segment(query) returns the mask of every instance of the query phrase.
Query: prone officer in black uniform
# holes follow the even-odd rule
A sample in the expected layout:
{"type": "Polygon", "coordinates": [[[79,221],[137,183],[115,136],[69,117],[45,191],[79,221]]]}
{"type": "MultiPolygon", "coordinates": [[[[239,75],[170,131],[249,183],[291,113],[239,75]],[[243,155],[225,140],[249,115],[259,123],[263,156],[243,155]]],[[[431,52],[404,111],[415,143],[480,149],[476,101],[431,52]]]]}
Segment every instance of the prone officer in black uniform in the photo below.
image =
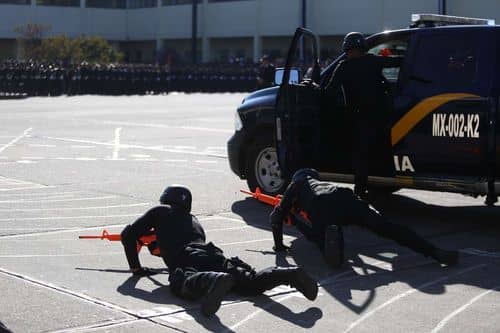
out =
{"type": "Polygon", "coordinates": [[[390,147],[386,147],[389,152],[374,152],[373,146],[379,137],[390,137],[387,118],[384,113],[384,109],[386,102],[386,89],[383,83],[384,79],[382,72],[383,68],[400,67],[403,57],[386,57],[367,54],[367,46],[364,36],[357,32],[351,32],[345,36],[343,43],[343,49],[346,53],[347,59],[340,62],[336,68],[326,88],[327,93],[334,94],[342,86],[344,91],[348,109],[355,114],[356,134],[354,141],[354,152],[353,161],[355,172],[355,186],[354,190],[357,195],[364,197],[366,193],[368,172],[370,167],[370,154],[374,157],[386,156],[384,162],[390,162],[390,147]]]}
{"type": "Polygon", "coordinates": [[[205,232],[195,216],[190,214],[192,197],[190,191],[182,185],[173,185],[166,188],[160,198],[161,205],[152,208],[132,224],[125,227],[121,234],[122,241],[130,269],[135,276],[147,276],[152,275],[156,272],[141,266],[136,247],[140,237],[149,234],[153,229],[156,234],[157,244],[152,246],[157,246],[163,259],[169,270],[169,276],[170,288],[173,294],[184,299],[196,299],[203,298],[201,306],[202,313],[207,316],[214,314],[219,308],[223,298],[232,289],[240,294],[249,296],[256,295],[280,285],[289,285],[297,289],[307,298],[313,300],[317,297],[318,285],[303,269],[296,267],[271,267],[258,272],[237,257],[229,258],[225,257],[222,250],[215,246],[212,242],[206,243],[205,232]]]}
{"type": "Polygon", "coordinates": [[[433,258],[439,262],[448,265],[455,265],[458,260],[457,252],[440,249],[418,235],[410,229],[402,225],[391,223],[372,207],[353,193],[352,189],[339,187],[331,183],[320,181],[318,172],[313,169],[301,169],[295,173],[279,204],[274,209],[270,215],[270,220],[275,244],[273,248],[276,252],[287,251],[289,248],[283,244],[283,223],[291,213],[295,213],[292,220],[299,231],[304,234],[307,239],[313,242],[321,249],[326,261],[332,266],[337,267],[343,264],[343,243],[342,226],[357,225],[366,228],[382,237],[394,240],[398,243],[424,255],[433,258]],[[299,211],[304,213],[305,217],[298,216],[299,211]]]}

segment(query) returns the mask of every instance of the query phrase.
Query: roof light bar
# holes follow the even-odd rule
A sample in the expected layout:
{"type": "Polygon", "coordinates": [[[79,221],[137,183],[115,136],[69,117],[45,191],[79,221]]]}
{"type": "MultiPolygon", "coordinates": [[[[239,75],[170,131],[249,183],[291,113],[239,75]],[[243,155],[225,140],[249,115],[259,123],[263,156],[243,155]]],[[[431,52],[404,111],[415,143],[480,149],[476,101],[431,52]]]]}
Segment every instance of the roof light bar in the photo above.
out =
{"type": "Polygon", "coordinates": [[[434,26],[457,25],[482,25],[495,26],[495,20],[491,19],[485,19],[464,17],[452,16],[447,15],[427,14],[412,14],[411,19],[411,27],[430,27],[434,26]]]}

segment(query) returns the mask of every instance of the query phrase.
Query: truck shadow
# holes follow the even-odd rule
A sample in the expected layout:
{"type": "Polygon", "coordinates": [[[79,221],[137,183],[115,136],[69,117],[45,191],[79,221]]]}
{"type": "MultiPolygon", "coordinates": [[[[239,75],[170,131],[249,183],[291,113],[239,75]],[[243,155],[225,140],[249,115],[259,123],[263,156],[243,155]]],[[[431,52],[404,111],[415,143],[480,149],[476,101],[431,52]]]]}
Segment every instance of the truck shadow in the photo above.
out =
{"type": "MultiPolygon", "coordinates": [[[[296,265],[303,267],[318,280],[325,291],[354,313],[362,313],[376,298],[378,288],[400,282],[408,285],[411,290],[437,296],[445,294],[448,286],[456,284],[469,285],[486,289],[492,288],[495,284],[494,280],[486,276],[497,276],[499,272],[500,246],[497,241],[500,237],[500,207],[470,206],[447,207],[430,204],[398,194],[378,198],[372,202],[373,206],[392,221],[406,225],[434,243],[449,249],[461,250],[460,264],[456,267],[443,267],[431,260],[400,246],[393,242],[380,238],[361,228],[350,226],[344,228],[345,239],[346,262],[341,269],[330,269],[323,259],[322,254],[316,246],[302,237],[295,238],[291,244],[291,258],[296,265]],[[483,278],[471,278],[471,274],[480,273],[483,278]],[[359,301],[359,291],[363,292],[363,301],[359,301]],[[357,299],[353,299],[353,291],[356,291],[357,299]]],[[[233,212],[241,216],[247,224],[270,231],[268,219],[271,208],[251,199],[233,203],[233,212]]],[[[296,236],[297,232],[292,228],[284,228],[285,233],[296,236]]],[[[276,264],[290,264],[290,260],[278,259],[277,255],[276,264]]]]}

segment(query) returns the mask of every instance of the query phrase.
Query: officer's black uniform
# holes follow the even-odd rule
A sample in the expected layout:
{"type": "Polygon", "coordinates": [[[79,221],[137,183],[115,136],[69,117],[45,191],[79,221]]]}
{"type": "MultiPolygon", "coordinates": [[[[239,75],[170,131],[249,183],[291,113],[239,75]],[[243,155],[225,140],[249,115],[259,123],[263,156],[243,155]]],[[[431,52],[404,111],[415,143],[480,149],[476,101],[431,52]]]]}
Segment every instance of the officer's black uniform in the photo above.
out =
{"type": "Polygon", "coordinates": [[[269,59],[268,56],[264,55],[261,59],[262,63],[259,67],[258,72],[258,80],[257,89],[262,89],[270,87],[274,84],[275,68],[273,64],[269,63],[269,59]]]}
{"type": "Polygon", "coordinates": [[[202,306],[202,311],[208,315],[216,312],[225,294],[234,286],[234,290],[244,295],[256,295],[282,284],[287,284],[298,289],[308,298],[314,300],[317,294],[317,284],[301,269],[296,267],[288,268],[281,268],[275,267],[256,272],[253,268],[236,257],[228,259],[224,256],[223,251],[211,243],[206,243],[205,232],[195,216],[190,214],[191,203],[190,192],[185,187],[171,186],[166,189],[159,201],[164,204],[151,209],[131,225],[127,226],[121,234],[122,240],[129,265],[132,271],[146,276],[148,272],[141,269],[136,244],[140,237],[147,234],[153,229],[156,234],[157,242],[161,255],[170,272],[169,278],[171,291],[180,298],[195,299],[205,296],[202,306]],[[184,195],[186,204],[182,204],[180,197],[184,195]],[[215,296],[212,290],[216,289],[215,296]]]}
{"type": "MultiPolygon", "coordinates": [[[[387,163],[390,151],[389,143],[388,118],[383,109],[387,108],[385,87],[383,83],[382,68],[399,67],[402,61],[402,57],[385,57],[365,54],[360,57],[348,59],[341,61],[335,70],[326,88],[327,93],[334,94],[342,85],[345,95],[348,109],[355,113],[356,125],[356,136],[354,137],[353,162],[355,170],[355,193],[362,194],[366,190],[368,173],[371,160],[382,159],[387,163]],[[379,149],[374,150],[374,144],[386,141],[384,152],[379,149]]],[[[364,53],[366,48],[363,36],[358,33],[351,33],[346,36],[344,43],[345,52],[350,48],[360,48],[364,53]]]]}
{"type": "MultiPolygon", "coordinates": [[[[306,212],[309,221],[299,218],[292,219],[299,230],[305,235],[307,239],[317,244],[326,257],[327,261],[339,261],[334,258],[329,258],[325,250],[329,246],[327,229],[332,225],[340,227],[348,225],[357,225],[366,228],[380,236],[394,240],[398,243],[424,255],[432,257],[445,264],[454,264],[457,260],[457,254],[453,251],[447,251],[439,249],[407,227],[387,221],[379,212],[355,195],[352,190],[336,186],[331,183],[318,180],[318,173],[312,169],[301,169],[293,176],[293,180],[283,195],[280,204],[276,206],[270,216],[276,251],[287,249],[283,244],[282,227],[283,222],[293,210],[306,212]]],[[[342,253],[344,249],[339,249],[338,254],[342,253]]]]}

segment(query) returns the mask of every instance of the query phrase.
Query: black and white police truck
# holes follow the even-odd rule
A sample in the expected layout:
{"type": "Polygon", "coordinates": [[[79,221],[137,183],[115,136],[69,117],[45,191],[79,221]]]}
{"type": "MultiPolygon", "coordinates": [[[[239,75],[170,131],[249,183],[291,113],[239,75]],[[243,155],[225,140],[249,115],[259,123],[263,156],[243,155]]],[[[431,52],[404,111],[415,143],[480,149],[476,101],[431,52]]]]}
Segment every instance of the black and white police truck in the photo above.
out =
{"type": "MultiPolygon", "coordinates": [[[[386,123],[388,135],[389,158],[374,155],[369,181],[369,187],[390,191],[401,188],[409,188],[462,193],[472,195],[487,195],[486,204],[494,204],[500,191],[500,110],[500,28],[491,20],[476,19],[428,14],[414,14],[410,28],[378,33],[367,38],[368,52],[383,56],[401,56],[404,60],[399,68],[383,69],[386,97],[385,110],[375,110],[386,123]],[[391,161],[379,164],[379,160],[391,161]]],[[[281,85],[252,93],[245,99],[236,112],[236,130],[228,143],[229,162],[234,173],[247,180],[250,189],[261,188],[265,193],[274,194],[282,192],[293,172],[302,167],[312,167],[320,171],[322,179],[349,183],[354,181],[352,162],[353,115],[345,108],[342,90],[335,99],[324,93],[324,88],[329,81],[336,66],[346,55],[341,55],[320,73],[319,66],[317,37],[308,30],[298,27],[290,47],[285,68],[277,70],[276,77],[281,85]],[[299,75],[308,68],[311,74],[305,81],[299,75]]]]}

